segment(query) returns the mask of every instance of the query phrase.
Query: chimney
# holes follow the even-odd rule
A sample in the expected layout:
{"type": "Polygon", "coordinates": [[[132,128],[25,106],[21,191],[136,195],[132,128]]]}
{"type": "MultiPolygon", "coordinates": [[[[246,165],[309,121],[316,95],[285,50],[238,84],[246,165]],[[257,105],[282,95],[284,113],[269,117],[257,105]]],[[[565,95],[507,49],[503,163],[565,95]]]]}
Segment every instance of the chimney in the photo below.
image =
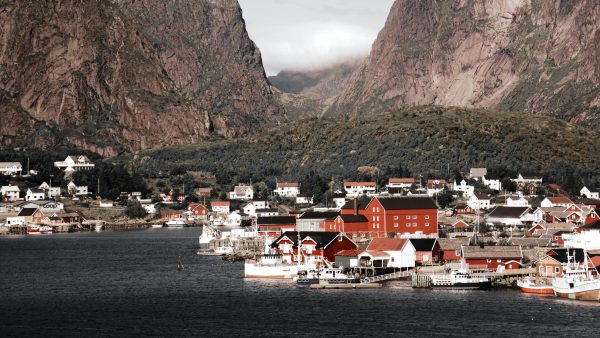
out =
{"type": "Polygon", "coordinates": [[[356,197],[353,201],[353,207],[354,215],[357,216],[358,214],[358,204],[357,199],[356,197]]]}

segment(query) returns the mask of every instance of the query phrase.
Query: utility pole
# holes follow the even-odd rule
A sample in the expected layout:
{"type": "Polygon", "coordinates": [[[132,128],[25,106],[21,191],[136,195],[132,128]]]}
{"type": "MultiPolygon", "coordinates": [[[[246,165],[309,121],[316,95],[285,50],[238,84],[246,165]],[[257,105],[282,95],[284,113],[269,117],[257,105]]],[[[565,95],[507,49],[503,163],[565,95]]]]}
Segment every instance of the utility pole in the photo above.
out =
{"type": "Polygon", "coordinates": [[[97,183],[97,193],[99,197],[100,195],[100,180],[98,176],[97,183]]]}

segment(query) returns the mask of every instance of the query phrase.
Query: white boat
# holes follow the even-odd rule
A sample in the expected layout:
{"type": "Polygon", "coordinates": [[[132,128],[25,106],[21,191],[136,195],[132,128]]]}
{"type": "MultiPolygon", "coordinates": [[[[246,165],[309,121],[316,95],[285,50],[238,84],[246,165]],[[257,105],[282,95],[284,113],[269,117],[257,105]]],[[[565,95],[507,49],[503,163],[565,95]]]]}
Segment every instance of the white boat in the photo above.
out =
{"type": "Polygon", "coordinates": [[[553,294],[553,288],[549,279],[541,277],[525,277],[517,281],[517,285],[523,293],[544,294],[553,294]]]}
{"type": "Polygon", "coordinates": [[[51,234],[54,232],[53,231],[52,227],[48,226],[41,226],[33,225],[27,227],[27,234],[31,235],[40,234],[51,234]]]}
{"type": "Polygon", "coordinates": [[[174,219],[167,221],[166,224],[167,227],[185,227],[186,225],[186,223],[184,219],[174,219]]]}
{"type": "Polygon", "coordinates": [[[439,275],[431,275],[431,284],[432,288],[465,290],[476,289],[489,289],[492,285],[491,281],[486,277],[474,276],[466,269],[452,270],[449,274],[439,275]]]}
{"type": "Polygon", "coordinates": [[[571,262],[572,257],[567,251],[567,264],[563,270],[563,275],[560,277],[555,277],[552,281],[552,286],[555,296],[562,298],[577,300],[596,301],[600,301],[600,279],[592,275],[589,270],[587,256],[587,254],[584,250],[584,261],[583,265],[578,265],[576,261],[571,262]]]}
{"type": "Polygon", "coordinates": [[[94,231],[102,231],[103,227],[104,226],[100,223],[96,223],[94,226],[94,231]]]}
{"type": "Polygon", "coordinates": [[[315,264],[290,264],[281,261],[281,255],[273,254],[267,254],[260,256],[257,260],[247,259],[244,266],[244,274],[245,278],[259,278],[282,279],[291,279],[298,276],[298,271],[307,271],[314,270],[317,268],[315,264]]]}
{"type": "Polygon", "coordinates": [[[159,224],[161,223],[157,224],[152,224],[151,227],[154,228],[162,228],[163,226],[163,224],[159,224]]]}
{"type": "Polygon", "coordinates": [[[296,281],[298,286],[306,286],[314,284],[341,284],[356,283],[360,282],[360,277],[351,275],[345,273],[344,269],[338,268],[329,267],[322,269],[318,270],[304,271],[300,271],[299,275],[296,281]]]}

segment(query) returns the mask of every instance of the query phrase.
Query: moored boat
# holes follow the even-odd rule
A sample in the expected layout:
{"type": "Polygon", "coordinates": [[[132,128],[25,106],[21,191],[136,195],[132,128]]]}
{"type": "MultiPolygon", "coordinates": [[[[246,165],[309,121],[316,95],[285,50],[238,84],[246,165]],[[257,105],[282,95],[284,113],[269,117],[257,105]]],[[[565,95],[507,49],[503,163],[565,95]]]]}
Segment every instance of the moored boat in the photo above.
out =
{"type": "Polygon", "coordinates": [[[162,228],[163,226],[164,225],[159,223],[157,224],[152,224],[152,226],[150,227],[155,228],[162,228]]]}
{"type": "Polygon", "coordinates": [[[480,289],[488,289],[492,287],[492,283],[488,278],[479,276],[474,276],[467,270],[461,269],[452,271],[448,274],[440,275],[431,275],[431,284],[432,288],[437,289],[473,290],[480,289]]]}
{"type": "Polygon", "coordinates": [[[297,286],[307,286],[315,284],[338,284],[359,283],[360,279],[356,276],[351,275],[347,274],[340,268],[333,268],[331,267],[320,270],[300,271],[299,275],[296,281],[297,286]]]}
{"type": "Polygon", "coordinates": [[[173,219],[166,222],[166,226],[169,227],[173,228],[184,227],[186,226],[186,223],[184,219],[173,219]]]}
{"type": "Polygon", "coordinates": [[[54,232],[53,231],[52,227],[48,226],[41,226],[33,225],[27,227],[27,233],[28,235],[45,234],[51,234],[54,232]]]}
{"type": "Polygon", "coordinates": [[[526,277],[517,281],[517,285],[523,293],[542,294],[554,294],[553,288],[549,279],[545,278],[537,277],[526,277]]]}
{"type": "Polygon", "coordinates": [[[299,271],[307,271],[316,269],[316,264],[290,264],[281,261],[281,255],[273,254],[266,254],[254,259],[246,259],[244,267],[244,278],[257,278],[280,279],[291,279],[297,276],[299,271]]]}
{"type": "Polygon", "coordinates": [[[583,265],[578,265],[577,262],[571,262],[572,257],[568,255],[568,260],[567,264],[563,270],[563,275],[560,277],[555,277],[552,281],[552,285],[554,293],[557,297],[576,300],[595,301],[600,301],[600,279],[592,275],[589,270],[587,257],[587,253],[584,252],[584,261],[583,265]]]}

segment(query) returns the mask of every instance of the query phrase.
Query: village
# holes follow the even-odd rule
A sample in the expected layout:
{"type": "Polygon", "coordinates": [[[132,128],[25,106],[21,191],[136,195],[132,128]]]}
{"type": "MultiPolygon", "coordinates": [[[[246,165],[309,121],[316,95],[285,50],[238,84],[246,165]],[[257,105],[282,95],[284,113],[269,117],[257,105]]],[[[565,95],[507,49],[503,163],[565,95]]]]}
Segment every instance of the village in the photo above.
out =
{"type": "MultiPolygon", "coordinates": [[[[22,187],[10,183],[1,187],[0,235],[46,234],[77,231],[92,231],[162,227],[202,226],[204,230],[200,238],[201,254],[245,254],[240,257],[254,259],[255,265],[246,269],[245,277],[283,277],[262,271],[258,266],[268,266],[269,262],[258,262],[256,256],[267,257],[271,264],[298,266],[330,266],[354,272],[365,278],[408,271],[426,273],[439,272],[461,262],[507,285],[524,275],[550,278],[561,276],[572,258],[583,264],[583,257],[591,268],[600,270],[600,221],[596,210],[600,204],[599,193],[583,187],[573,199],[562,192],[558,184],[545,184],[540,176],[520,174],[508,182],[487,174],[487,168],[471,168],[467,176],[457,180],[390,177],[384,187],[373,181],[343,181],[343,187],[331,196],[330,205],[314,205],[312,196],[300,195],[301,181],[278,181],[268,198],[257,198],[252,184],[237,184],[224,198],[209,187],[195,189],[192,196],[173,191],[152,196],[142,196],[142,192],[122,192],[117,200],[105,200],[90,194],[88,188],[71,181],[65,186],[53,186],[51,180],[35,187],[22,187]],[[513,185],[511,194],[503,190],[503,183],[513,185]]],[[[75,172],[92,169],[95,165],[86,156],[78,155],[53,163],[68,178],[75,172]]],[[[21,162],[2,162],[0,166],[0,174],[10,177],[24,176],[21,162]]],[[[35,175],[35,171],[28,171],[25,175],[35,175]]]]}

